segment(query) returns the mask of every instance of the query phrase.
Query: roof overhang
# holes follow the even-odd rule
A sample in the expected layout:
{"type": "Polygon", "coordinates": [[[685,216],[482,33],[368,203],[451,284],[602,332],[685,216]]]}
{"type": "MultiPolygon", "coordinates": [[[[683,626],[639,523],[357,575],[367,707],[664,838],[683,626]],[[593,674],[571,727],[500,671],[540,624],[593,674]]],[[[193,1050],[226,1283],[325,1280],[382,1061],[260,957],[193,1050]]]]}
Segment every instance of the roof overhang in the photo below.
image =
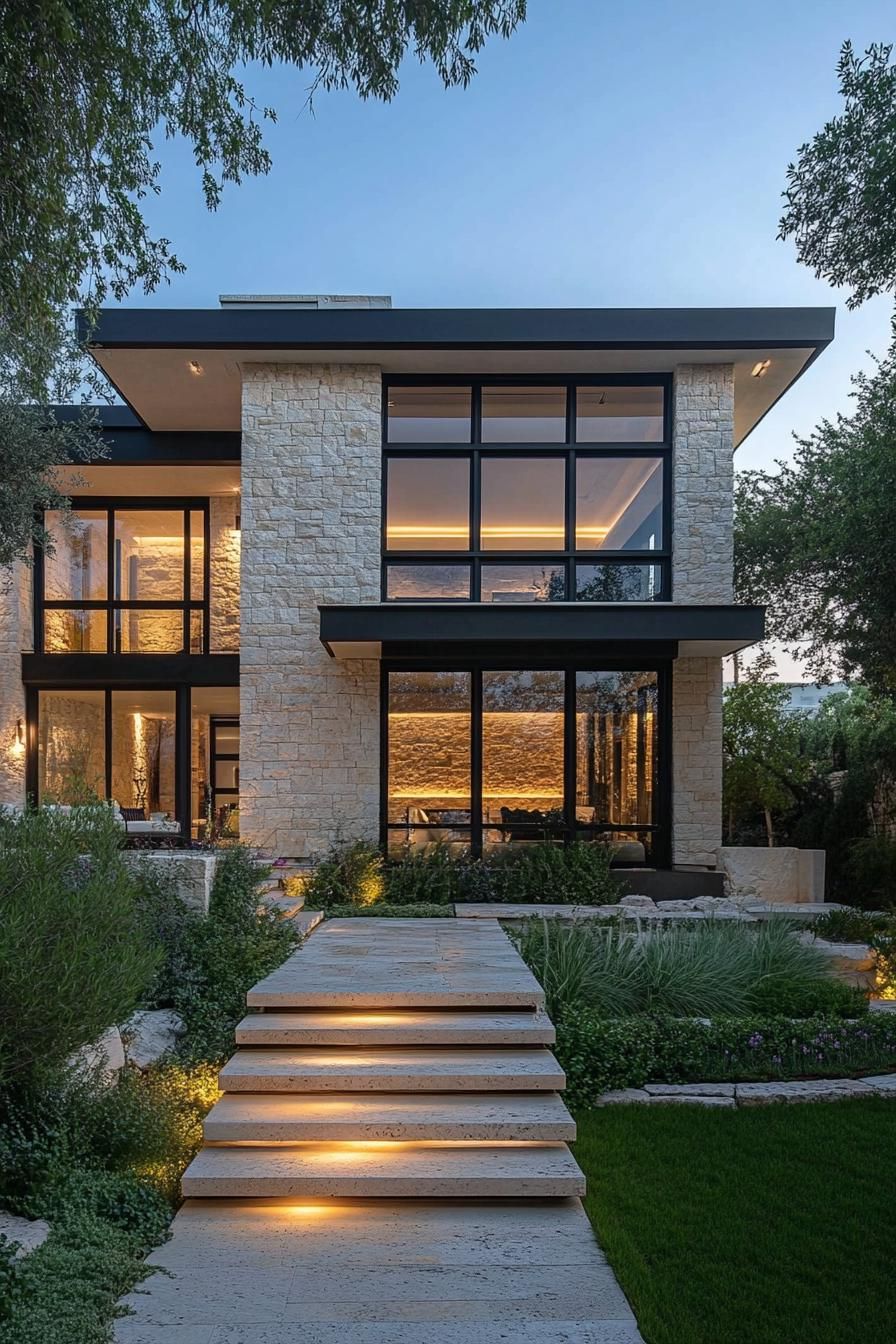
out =
{"type": "Polygon", "coordinates": [[[92,333],[81,327],[93,358],[149,429],[172,431],[236,431],[240,429],[241,366],[253,363],[321,363],[374,364],[388,375],[585,375],[670,372],[680,364],[729,363],[735,367],[735,438],[738,444],[834,336],[834,308],[604,309],[369,309],[346,311],[227,307],[219,309],[105,309],[92,333]],[[764,376],[752,377],[753,368],[769,359],[764,376]]]}
{"type": "Polygon", "coordinates": [[[377,659],[384,657],[421,656],[436,652],[464,656],[497,645],[525,648],[542,656],[574,645],[600,646],[604,657],[629,656],[640,649],[652,656],[723,657],[760,641],[764,635],[764,607],[739,605],[691,605],[657,602],[624,604],[568,603],[499,604],[491,603],[392,603],[320,606],[320,639],[333,658],[377,659]]]}

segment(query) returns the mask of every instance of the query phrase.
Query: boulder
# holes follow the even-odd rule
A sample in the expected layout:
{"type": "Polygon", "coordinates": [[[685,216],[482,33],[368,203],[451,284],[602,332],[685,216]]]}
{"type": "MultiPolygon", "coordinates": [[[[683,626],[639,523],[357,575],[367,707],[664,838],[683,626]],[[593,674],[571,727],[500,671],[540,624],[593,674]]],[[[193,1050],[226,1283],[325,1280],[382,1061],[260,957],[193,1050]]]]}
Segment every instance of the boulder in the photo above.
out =
{"type": "Polygon", "coordinates": [[[50,1227],[45,1221],[38,1219],[32,1220],[14,1215],[0,1209],[0,1236],[5,1237],[8,1241],[18,1243],[19,1247],[15,1255],[16,1260],[39,1248],[46,1240],[50,1232],[50,1227]]]}
{"type": "Polygon", "coordinates": [[[654,911],[657,909],[656,902],[650,897],[643,895],[626,895],[620,899],[619,905],[624,909],[649,910],[654,911]]]}
{"type": "Polygon", "coordinates": [[[136,1012],[124,1026],[125,1052],[128,1061],[142,1071],[147,1069],[171,1050],[185,1029],[182,1019],[172,1009],[136,1012]]]}
{"type": "Polygon", "coordinates": [[[822,901],[824,896],[824,851],[804,850],[786,846],[778,847],[747,846],[739,847],[722,846],[718,851],[718,861],[726,877],[726,891],[733,900],[748,898],[757,902],[797,904],[822,901]]]}
{"type": "Polygon", "coordinates": [[[69,1066],[78,1071],[99,1071],[106,1082],[111,1083],[115,1081],[125,1064],[125,1056],[121,1033],[116,1025],[108,1029],[98,1040],[83,1047],[68,1059],[69,1066]]]}

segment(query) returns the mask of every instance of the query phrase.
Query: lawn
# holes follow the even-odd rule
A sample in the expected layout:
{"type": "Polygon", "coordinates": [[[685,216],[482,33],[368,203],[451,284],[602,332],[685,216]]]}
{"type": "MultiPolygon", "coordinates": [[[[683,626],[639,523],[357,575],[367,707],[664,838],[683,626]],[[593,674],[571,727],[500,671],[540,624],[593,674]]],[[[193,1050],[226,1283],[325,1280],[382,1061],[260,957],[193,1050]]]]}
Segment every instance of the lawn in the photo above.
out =
{"type": "Polygon", "coordinates": [[[646,1344],[849,1344],[860,1339],[893,1339],[896,1323],[894,1193],[896,1189],[896,1101],[872,1099],[728,1111],[678,1106],[613,1106],[579,1114],[575,1153],[589,1180],[586,1206],[601,1243],[635,1310],[646,1344]]]}

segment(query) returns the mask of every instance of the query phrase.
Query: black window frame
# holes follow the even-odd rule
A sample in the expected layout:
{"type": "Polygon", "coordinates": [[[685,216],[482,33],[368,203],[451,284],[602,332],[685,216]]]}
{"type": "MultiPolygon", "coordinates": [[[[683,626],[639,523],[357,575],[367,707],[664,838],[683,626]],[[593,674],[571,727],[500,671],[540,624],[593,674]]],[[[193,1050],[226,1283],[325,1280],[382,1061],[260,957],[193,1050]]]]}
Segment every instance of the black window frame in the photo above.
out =
{"type": "Polygon", "coordinates": [[[482,794],[482,673],[497,671],[562,671],[564,678],[564,778],[563,821],[559,826],[542,828],[545,837],[565,845],[600,835],[649,833],[652,840],[649,866],[664,869],[671,866],[672,805],[672,660],[647,657],[606,658],[593,655],[510,657],[459,654],[437,658],[383,659],[380,674],[380,845],[388,856],[391,838],[415,830],[445,831],[445,823],[389,823],[389,674],[396,672],[465,672],[471,674],[471,824],[452,824],[450,829],[469,836],[471,856],[481,857],[484,831],[501,830],[501,826],[483,821],[482,794]],[[656,673],[658,718],[654,778],[654,822],[645,825],[599,824],[590,827],[578,823],[576,816],[576,672],[632,671],[656,673]]]}
{"type": "Polygon", "coordinates": [[[660,589],[650,601],[672,601],[672,379],[670,374],[544,376],[534,373],[524,376],[426,375],[384,378],[382,404],[381,589],[382,601],[409,603],[441,600],[456,603],[481,602],[481,565],[534,563],[563,569],[565,582],[564,602],[583,601],[576,598],[576,569],[578,564],[656,565],[661,577],[660,589]],[[662,546],[654,550],[577,549],[575,531],[576,463],[579,458],[658,458],[663,469],[662,546]],[[481,506],[481,462],[484,457],[562,457],[565,461],[564,547],[553,551],[482,549],[480,536],[481,506]],[[389,462],[397,457],[462,457],[470,463],[470,548],[464,551],[402,550],[387,548],[386,522],[389,462]],[[596,386],[646,386],[663,388],[663,437],[661,442],[576,442],[576,388],[596,386]],[[481,442],[482,388],[500,387],[555,386],[566,390],[566,441],[545,443],[481,442]],[[390,443],[388,439],[388,406],[390,389],[417,386],[471,387],[470,441],[466,443],[390,443]],[[471,569],[470,598],[389,598],[388,573],[391,564],[449,565],[467,563],[471,569]]]}
{"type": "Polygon", "coordinates": [[[72,496],[71,512],[105,512],[107,532],[107,595],[104,599],[78,600],[48,600],[45,596],[45,555],[42,547],[36,545],[34,553],[34,648],[36,653],[48,653],[54,656],[66,656],[66,651],[45,650],[45,612],[49,610],[78,611],[100,611],[106,614],[106,650],[91,656],[102,657],[114,656],[127,658],[138,655],[140,651],[123,652],[116,648],[117,613],[124,611],[180,611],[182,615],[182,647],[178,650],[167,650],[155,656],[209,655],[211,634],[210,551],[210,505],[208,497],[158,496],[122,497],[118,496],[87,497],[72,496]],[[183,513],[184,567],[184,598],[180,600],[123,599],[115,597],[115,513],[141,511],[164,510],[183,513]],[[192,599],[191,513],[201,513],[203,520],[203,595],[201,599],[192,599]],[[194,610],[202,613],[202,636],[199,650],[191,649],[191,614],[194,610]]]}

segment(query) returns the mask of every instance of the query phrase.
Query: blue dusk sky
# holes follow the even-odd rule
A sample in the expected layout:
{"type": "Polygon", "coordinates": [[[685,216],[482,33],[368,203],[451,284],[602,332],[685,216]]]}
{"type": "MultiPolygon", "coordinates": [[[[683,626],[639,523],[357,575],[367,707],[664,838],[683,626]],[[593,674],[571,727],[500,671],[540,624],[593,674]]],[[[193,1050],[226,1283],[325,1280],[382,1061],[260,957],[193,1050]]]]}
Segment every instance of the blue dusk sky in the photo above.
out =
{"type": "MultiPolygon", "coordinates": [[[[189,152],[179,143],[162,144],[163,192],[147,206],[153,228],[171,239],[188,272],[143,302],[165,306],[214,306],[221,292],[390,294],[397,306],[626,306],[837,305],[837,338],[739,449],[738,467],[768,466],[793,452],[792,432],[808,433],[820,419],[849,409],[850,376],[888,345],[892,302],[883,297],[850,314],[844,297],[797,264],[793,244],[776,241],[786,169],[798,148],[839,109],[835,62],[846,37],[858,48],[895,38],[892,5],[875,0],[780,0],[774,5],[720,5],[717,0],[629,0],[621,6],[594,0],[530,0],[528,20],[509,42],[492,41],[478,59],[479,73],[468,90],[444,91],[433,70],[409,60],[401,72],[401,90],[392,104],[364,103],[349,93],[316,96],[313,114],[306,105],[311,72],[251,71],[247,82],[258,103],[276,106],[280,120],[266,134],[275,164],[269,176],[227,189],[217,214],[207,214],[189,152]]],[[[799,675],[788,659],[779,665],[783,676],[799,675]]]]}

